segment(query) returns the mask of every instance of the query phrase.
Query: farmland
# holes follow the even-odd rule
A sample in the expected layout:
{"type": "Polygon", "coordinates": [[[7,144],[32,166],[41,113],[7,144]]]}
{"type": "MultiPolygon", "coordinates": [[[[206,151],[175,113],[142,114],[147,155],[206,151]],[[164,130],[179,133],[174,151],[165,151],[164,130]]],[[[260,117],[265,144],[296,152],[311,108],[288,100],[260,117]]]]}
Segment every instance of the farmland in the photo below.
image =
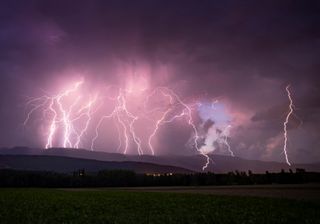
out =
{"type": "Polygon", "coordinates": [[[319,214],[320,202],[317,200],[299,200],[280,198],[274,198],[220,195],[187,193],[183,192],[178,193],[168,192],[146,192],[146,188],[134,191],[124,189],[120,190],[110,189],[84,189],[80,190],[42,189],[20,189],[8,188],[0,190],[0,217],[1,223],[167,223],[165,224],[174,223],[320,223],[320,212],[319,214]]]}

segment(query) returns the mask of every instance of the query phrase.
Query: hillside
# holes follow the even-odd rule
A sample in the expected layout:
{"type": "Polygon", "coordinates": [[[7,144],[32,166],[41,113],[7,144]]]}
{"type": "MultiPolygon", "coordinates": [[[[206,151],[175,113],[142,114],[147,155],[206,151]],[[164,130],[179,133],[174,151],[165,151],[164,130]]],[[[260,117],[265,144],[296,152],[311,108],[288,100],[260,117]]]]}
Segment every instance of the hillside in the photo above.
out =
{"type": "Polygon", "coordinates": [[[65,173],[69,173],[75,171],[79,169],[84,169],[88,172],[96,172],[102,170],[131,170],[137,173],[191,173],[192,171],[185,169],[173,166],[167,166],[148,163],[124,161],[124,162],[101,161],[85,159],[74,158],[57,156],[37,155],[0,155],[0,169],[11,169],[26,170],[49,171],[60,172],[65,173]]]}
{"type": "MultiPolygon", "coordinates": [[[[132,162],[136,162],[149,163],[168,166],[180,167],[189,170],[198,171],[202,171],[202,167],[205,162],[205,158],[201,155],[187,156],[156,156],[144,155],[140,156],[136,155],[127,155],[115,153],[110,153],[95,151],[91,151],[83,149],[72,149],[54,148],[46,150],[22,147],[16,147],[14,148],[6,148],[0,149],[0,155],[32,155],[55,156],[59,156],[103,161],[132,162]]],[[[274,172],[278,172],[282,169],[286,170],[299,168],[303,168],[309,171],[313,171],[320,172],[320,163],[308,164],[294,164],[290,167],[285,163],[261,161],[255,160],[249,160],[237,157],[224,156],[218,155],[209,155],[212,161],[205,171],[209,171],[217,173],[224,173],[237,170],[242,171],[246,171],[250,170],[256,173],[264,173],[265,171],[274,172]]]]}

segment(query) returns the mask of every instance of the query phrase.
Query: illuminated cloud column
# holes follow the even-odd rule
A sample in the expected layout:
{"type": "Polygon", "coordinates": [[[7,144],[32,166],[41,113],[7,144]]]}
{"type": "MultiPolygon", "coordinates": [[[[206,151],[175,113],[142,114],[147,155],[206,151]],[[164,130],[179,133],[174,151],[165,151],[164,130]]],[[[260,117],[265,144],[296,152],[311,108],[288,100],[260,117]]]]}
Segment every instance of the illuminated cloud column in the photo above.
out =
{"type": "Polygon", "coordinates": [[[235,156],[228,142],[228,138],[230,134],[231,124],[230,126],[231,118],[227,112],[224,105],[217,101],[211,103],[207,102],[201,103],[198,106],[198,112],[202,122],[200,126],[202,134],[203,143],[199,150],[205,154],[209,154],[214,152],[218,147],[222,147],[226,149],[231,156],[235,156]]]}

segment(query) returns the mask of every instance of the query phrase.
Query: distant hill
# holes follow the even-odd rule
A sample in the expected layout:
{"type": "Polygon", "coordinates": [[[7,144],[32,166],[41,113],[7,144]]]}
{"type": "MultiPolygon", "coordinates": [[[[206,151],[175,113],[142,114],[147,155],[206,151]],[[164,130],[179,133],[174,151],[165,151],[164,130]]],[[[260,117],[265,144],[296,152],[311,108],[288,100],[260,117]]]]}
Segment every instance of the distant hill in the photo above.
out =
{"type": "MultiPolygon", "coordinates": [[[[186,156],[156,156],[144,155],[140,156],[136,155],[127,155],[115,153],[110,153],[80,149],[74,149],[54,148],[45,150],[23,147],[16,147],[14,148],[4,148],[0,149],[0,155],[35,155],[58,156],[96,160],[103,161],[112,161],[123,162],[127,161],[136,162],[149,163],[168,166],[179,167],[189,170],[198,171],[202,171],[202,166],[206,160],[202,155],[186,156]]],[[[246,171],[250,170],[255,173],[264,173],[265,171],[278,172],[282,169],[286,170],[299,168],[303,168],[310,171],[320,172],[320,163],[308,164],[294,164],[290,167],[285,163],[260,161],[256,160],[249,160],[235,157],[216,155],[209,155],[212,160],[209,166],[205,171],[209,171],[217,173],[224,173],[237,170],[242,171],[246,171]]]]}
{"type": "Polygon", "coordinates": [[[0,169],[12,169],[23,170],[46,171],[51,171],[63,173],[70,173],[80,169],[84,169],[88,172],[96,172],[102,170],[130,170],[139,173],[192,173],[192,171],[185,169],[173,166],[167,166],[148,163],[124,161],[124,162],[101,161],[86,159],[74,158],[57,156],[39,155],[0,155],[0,169]]]}

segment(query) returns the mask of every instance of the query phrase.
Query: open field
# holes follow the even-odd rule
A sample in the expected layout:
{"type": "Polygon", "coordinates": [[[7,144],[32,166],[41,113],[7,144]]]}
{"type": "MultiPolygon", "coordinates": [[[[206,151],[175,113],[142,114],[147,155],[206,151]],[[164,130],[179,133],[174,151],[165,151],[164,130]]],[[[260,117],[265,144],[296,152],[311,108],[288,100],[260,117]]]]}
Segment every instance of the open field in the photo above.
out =
{"type": "Polygon", "coordinates": [[[235,196],[228,196],[185,193],[153,192],[134,192],[126,190],[119,191],[115,190],[84,189],[69,191],[53,189],[0,189],[0,223],[121,223],[202,223],[314,223],[320,223],[320,202],[316,201],[253,197],[235,196]]]}
{"type": "Polygon", "coordinates": [[[218,195],[241,196],[268,197],[283,198],[293,199],[312,200],[320,201],[320,184],[297,184],[291,185],[245,185],[223,186],[209,186],[187,187],[146,187],[126,188],[122,188],[123,190],[141,192],[139,191],[148,192],[163,192],[184,193],[188,193],[209,194],[218,195]]]}

